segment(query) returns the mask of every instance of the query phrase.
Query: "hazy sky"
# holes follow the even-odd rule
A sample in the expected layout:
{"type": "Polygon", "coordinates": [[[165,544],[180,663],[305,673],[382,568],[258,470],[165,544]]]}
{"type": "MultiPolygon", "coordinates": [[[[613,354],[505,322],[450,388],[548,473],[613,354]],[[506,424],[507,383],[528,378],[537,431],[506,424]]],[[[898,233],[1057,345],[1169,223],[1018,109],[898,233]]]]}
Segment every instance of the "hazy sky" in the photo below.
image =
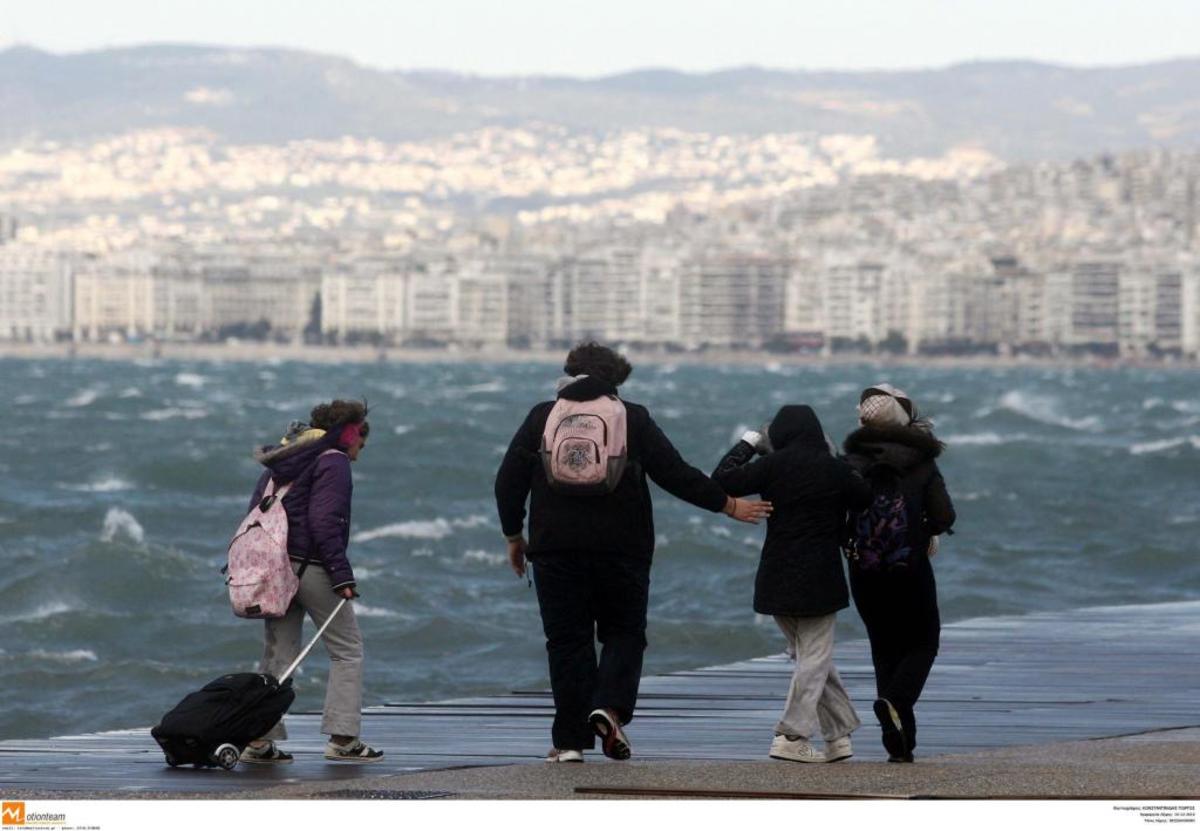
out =
{"type": "Polygon", "coordinates": [[[434,68],[481,74],[559,74],[593,76],[649,66],[701,71],[750,64],[777,68],[836,69],[939,67],[967,60],[1025,58],[1075,65],[1129,64],[1200,54],[1200,0],[849,0],[822,2],[803,0],[417,0],[342,0],[336,3],[301,0],[0,0],[0,47],[20,43],[59,52],[156,42],[286,46],[346,56],[379,68],[434,68]]]}

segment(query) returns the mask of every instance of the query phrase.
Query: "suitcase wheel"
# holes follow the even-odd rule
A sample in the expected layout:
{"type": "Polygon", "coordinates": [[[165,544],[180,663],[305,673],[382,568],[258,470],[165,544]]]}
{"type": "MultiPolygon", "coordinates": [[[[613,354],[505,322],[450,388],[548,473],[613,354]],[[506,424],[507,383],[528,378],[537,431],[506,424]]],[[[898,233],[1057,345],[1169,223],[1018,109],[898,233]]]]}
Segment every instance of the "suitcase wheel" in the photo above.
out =
{"type": "Polygon", "coordinates": [[[225,743],[221,745],[214,751],[213,758],[216,763],[225,770],[232,770],[237,766],[240,756],[239,750],[232,744],[225,743]]]}

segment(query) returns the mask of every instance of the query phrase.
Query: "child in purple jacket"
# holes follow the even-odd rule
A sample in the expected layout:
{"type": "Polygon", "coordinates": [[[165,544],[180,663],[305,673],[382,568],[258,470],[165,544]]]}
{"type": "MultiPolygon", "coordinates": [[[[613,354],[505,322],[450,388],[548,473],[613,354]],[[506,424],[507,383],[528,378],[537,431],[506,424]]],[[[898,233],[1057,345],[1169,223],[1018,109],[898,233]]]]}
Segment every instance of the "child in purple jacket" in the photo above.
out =
{"type": "MultiPolygon", "coordinates": [[[[360,402],[337,400],[313,408],[309,424],[294,424],[279,444],[260,447],[254,457],[265,467],[250,502],[251,507],[260,501],[271,479],[279,486],[292,483],[282,502],[288,518],[288,553],[301,584],[284,618],[265,620],[265,650],[261,670],[278,677],[300,653],[303,618],[306,613],[319,628],[331,615],[341,598],[356,598],[356,581],[347,555],[352,497],[351,463],[359,457],[369,433],[366,405],[360,402]]],[[[327,760],[358,763],[379,761],[384,754],[359,740],[361,721],[363,643],[352,604],[346,605],[321,636],[331,660],[321,730],[330,736],[324,755],[327,760]]],[[[288,738],[282,721],[244,750],[241,761],[258,764],[286,764],[294,758],[276,745],[276,741],[288,738]]]]}

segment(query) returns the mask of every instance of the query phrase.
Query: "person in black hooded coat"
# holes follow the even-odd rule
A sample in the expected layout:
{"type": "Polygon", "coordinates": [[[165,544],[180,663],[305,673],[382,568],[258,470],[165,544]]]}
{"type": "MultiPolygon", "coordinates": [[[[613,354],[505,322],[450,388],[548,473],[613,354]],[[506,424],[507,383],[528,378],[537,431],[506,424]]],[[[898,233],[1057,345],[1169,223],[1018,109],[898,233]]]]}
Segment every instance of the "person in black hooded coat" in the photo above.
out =
{"type": "Polygon", "coordinates": [[[871,498],[868,485],[852,467],[832,455],[817,415],[806,405],[783,406],[767,428],[771,453],[753,461],[763,436],[750,431],[722,459],[711,476],[730,495],[760,494],[773,505],[756,577],[753,606],[756,613],[772,615],[795,651],[796,664],[784,714],[777,725],[769,756],[801,762],[839,761],[851,755],[849,734],[861,725],[832,661],[836,612],[850,605],[840,548],[847,510],[865,507],[871,498]],[[827,746],[822,754],[809,741],[819,729],[827,746]]]}
{"type": "Polygon", "coordinates": [[[933,537],[950,531],[957,517],[936,460],[944,449],[928,422],[919,418],[913,401],[901,391],[884,383],[863,390],[859,407],[860,427],[844,440],[846,459],[870,483],[873,496],[902,494],[907,512],[906,532],[907,558],[899,565],[871,570],[858,565],[851,557],[850,583],[855,605],[867,629],[875,671],[878,698],[872,706],[882,728],[882,740],[892,762],[912,762],[917,732],[914,709],[939,650],[940,625],[935,578],[928,555],[933,537]]]}
{"type": "MultiPolygon", "coordinates": [[[[495,478],[495,495],[510,566],[520,577],[526,573],[526,559],[534,564],[533,574],[546,641],[555,714],[548,762],[581,762],[599,735],[605,756],[627,760],[632,748],[622,728],[633,719],[645,650],[649,580],[655,537],[649,479],[678,498],[712,512],[722,511],[738,521],[753,522],[769,514],[770,506],[764,502],[731,498],[714,482],[683,459],[644,406],[621,399],[626,414],[628,463],[611,493],[583,495],[562,492],[551,486],[539,456],[543,433],[556,401],[535,404],[513,437],[495,478]],[[529,537],[524,535],[527,501],[529,537]]],[[[603,345],[585,342],[568,354],[556,399],[591,401],[604,397],[618,398],[618,389],[633,369],[622,355],[603,345]]]]}

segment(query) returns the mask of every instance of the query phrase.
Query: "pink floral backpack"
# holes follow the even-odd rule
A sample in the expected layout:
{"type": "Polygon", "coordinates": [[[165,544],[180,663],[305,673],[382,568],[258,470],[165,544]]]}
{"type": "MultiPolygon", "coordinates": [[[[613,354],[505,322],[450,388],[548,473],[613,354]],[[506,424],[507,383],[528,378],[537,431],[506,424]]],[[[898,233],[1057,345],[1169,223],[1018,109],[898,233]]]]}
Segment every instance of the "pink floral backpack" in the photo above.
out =
{"type": "Polygon", "coordinates": [[[541,444],[541,454],[548,483],[556,490],[576,494],[606,494],[615,490],[624,472],[627,460],[626,406],[615,396],[603,396],[590,401],[558,400],[548,416],[541,444]]]}
{"type": "Polygon", "coordinates": [[[293,571],[288,555],[288,518],[282,503],[292,483],[277,488],[274,480],[269,480],[262,499],[253,507],[239,526],[229,546],[226,582],[234,615],[247,618],[276,618],[284,616],[299,586],[299,580],[293,571]]]}

